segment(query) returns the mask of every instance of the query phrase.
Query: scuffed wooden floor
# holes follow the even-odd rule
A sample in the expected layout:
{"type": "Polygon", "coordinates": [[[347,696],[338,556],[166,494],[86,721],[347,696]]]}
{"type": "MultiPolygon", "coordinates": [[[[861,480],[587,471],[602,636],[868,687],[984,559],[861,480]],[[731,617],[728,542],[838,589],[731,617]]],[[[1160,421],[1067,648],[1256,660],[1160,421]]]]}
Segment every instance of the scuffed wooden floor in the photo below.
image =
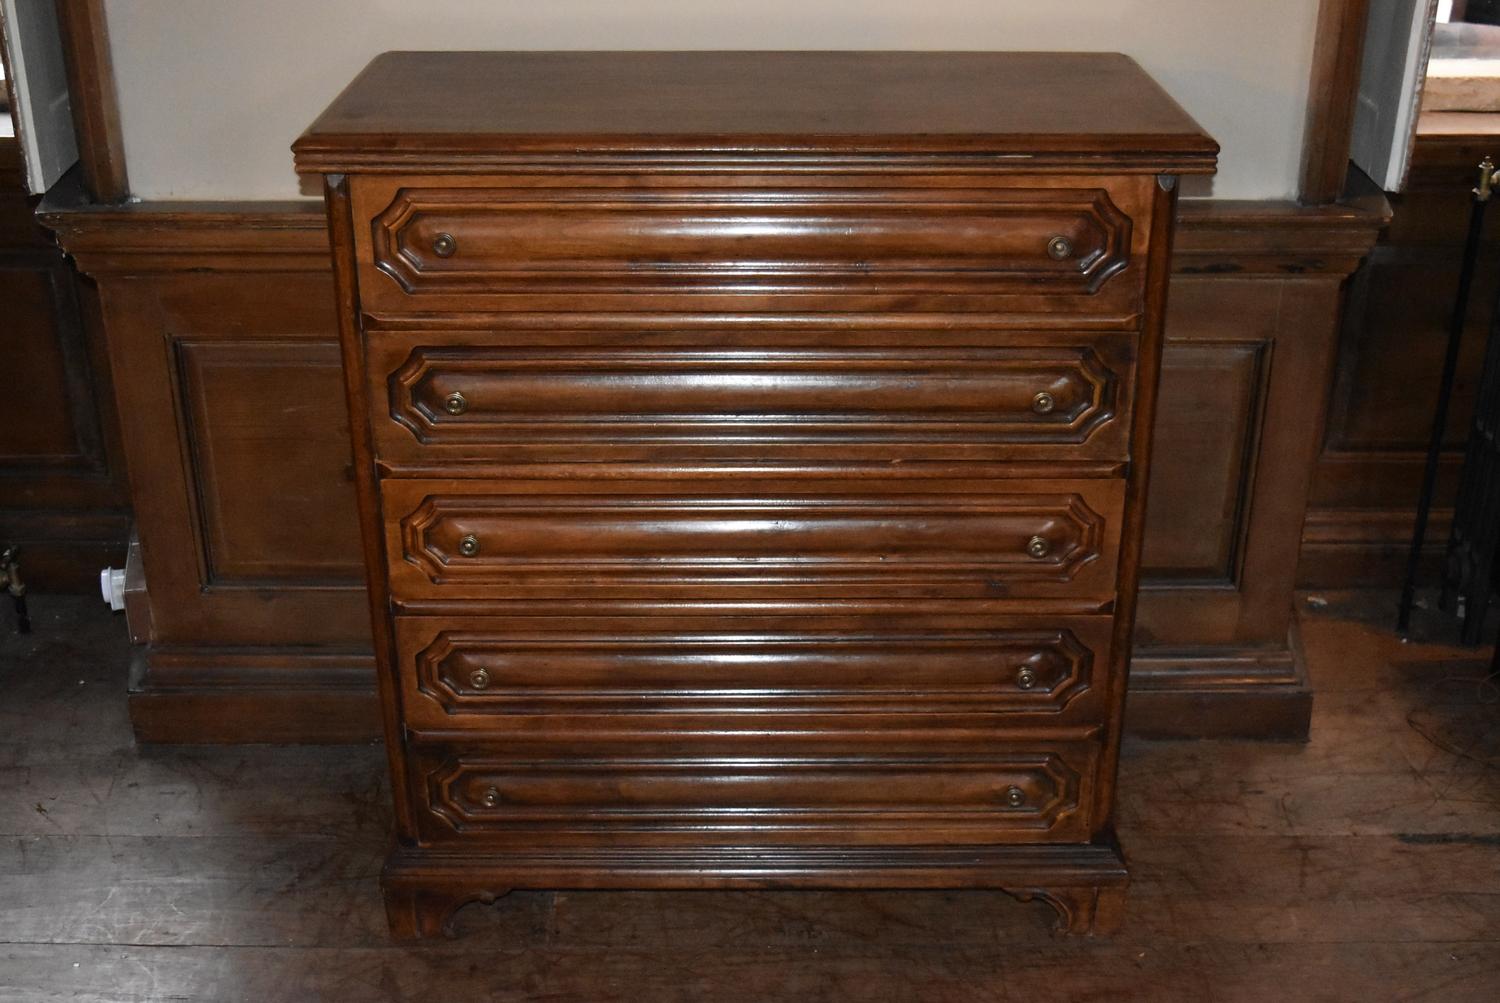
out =
{"type": "Polygon", "coordinates": [[[376,880],[388,822],[382,758],[378,748],[136,748],[124,712],[124,625],[88,600],[35,597],[33,637],[0,636],[0,1000],[570,1000],[1025,1001],[1500,1000],[1500,769],[1500,704],[1478,705],[1486,652],[1398,641],[1389,634],[1387,597],[1347,596],[1320,610],[1304,609],[1304,635],[1318,692],[1311,744],[1128,742],[1122,770],[1121,837],[1135,869],[1125,933],[1109,943],[1057,940],[1049,932],[1051,909],[991,893],[522,893],[460,913],[460,940],[413,947],[388,944],[376,880]],[[1468,758],[1439,750],[1412,723],[1468,758]]]}

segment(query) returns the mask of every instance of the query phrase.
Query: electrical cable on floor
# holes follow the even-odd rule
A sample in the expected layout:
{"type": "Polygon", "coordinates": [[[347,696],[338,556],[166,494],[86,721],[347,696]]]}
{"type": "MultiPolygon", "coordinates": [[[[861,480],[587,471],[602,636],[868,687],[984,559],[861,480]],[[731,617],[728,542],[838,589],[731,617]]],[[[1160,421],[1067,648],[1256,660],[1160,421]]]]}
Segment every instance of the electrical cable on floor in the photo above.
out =
{"type": "MultiPolygon", "coordinates": [[[[1418,718],[1424,712],[1432,713],[1435,705],[1430,703],[1410,710],[1406,715],[1406,722],[1413,731],[1439,750],[1455,757],[1480,764],[1486,768],[1500,768],[1500,755],[1494,756],[1476,754],[1473,750],[1487,742],[1500,729],[1500,715],[1491,715],[1488,724],[1465,746],[1449,741],[1449,737],[1421,722],[1418,718]]],[[[1472,684],[1476,687],[1474,704],[1452,705],[1452,709],[1474,709],[1500,705],[1500,672],[1483,676],[1463,676],[1446,678],[1432,684],[1432,689],[1452,684],[1472,684]]]]}

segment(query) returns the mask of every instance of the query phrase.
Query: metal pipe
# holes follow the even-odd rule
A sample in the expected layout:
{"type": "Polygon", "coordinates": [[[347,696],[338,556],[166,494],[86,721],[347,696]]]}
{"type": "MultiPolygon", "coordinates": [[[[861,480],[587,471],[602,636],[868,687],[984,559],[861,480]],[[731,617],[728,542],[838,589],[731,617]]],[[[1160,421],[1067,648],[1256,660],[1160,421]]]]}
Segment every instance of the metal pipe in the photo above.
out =
{"type": "Polygon", "coordinates": [[[1488,156],[1480,163],[1478,184],[1472,191],[1473,199],[1454,308],[1451,318],[1437,404],[1431,429],[1415,524],[1398,611],[1397,630],[1404,633],[1408,630],[1421,557],[1426,534],[1463,332],[1465,325],[1486,210],[1498,179],[1494,162],[1488,156]]]}

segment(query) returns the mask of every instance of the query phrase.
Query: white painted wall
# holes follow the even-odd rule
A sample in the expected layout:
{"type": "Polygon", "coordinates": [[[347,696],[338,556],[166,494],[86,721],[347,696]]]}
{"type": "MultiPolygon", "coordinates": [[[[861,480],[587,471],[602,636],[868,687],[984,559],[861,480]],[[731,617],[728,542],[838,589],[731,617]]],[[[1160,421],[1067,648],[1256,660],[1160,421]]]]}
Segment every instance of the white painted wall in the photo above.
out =
{"type": "Polygon", "coordinates": [[[131,188],[146,199],[291,198],[300,193],[288,146],[326,104],[376,53],[391,49],[943,49],[1123,51],[1138,60],[1220,141],[1224,153],[1212,194],[1229,198],[1284,198],[1296,190],[1317,0],[609,0],[106,0],[131,188]]]}

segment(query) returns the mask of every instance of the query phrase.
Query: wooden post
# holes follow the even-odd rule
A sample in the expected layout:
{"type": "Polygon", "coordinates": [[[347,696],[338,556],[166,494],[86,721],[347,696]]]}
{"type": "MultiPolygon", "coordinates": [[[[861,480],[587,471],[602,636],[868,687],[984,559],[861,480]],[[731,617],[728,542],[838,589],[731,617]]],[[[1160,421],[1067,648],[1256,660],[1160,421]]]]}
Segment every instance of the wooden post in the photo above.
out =
{"type": "Polygon", "coordinates": [[[56,0],[59,24],[67,67],[71,109],[77,138],[83,183],[92,200],[101,203],[122,202],[129,194],[117,97],[108,40],[107,24],[102,0],[56,0]]]}
{"type": "Polygon", "coordinates": [[[1357,103],[1369,0],[1322,0],[1317,25],[1304,137],[1300,198],[1304,204],[1324,204],[1336,201],[1343,192],[1347,172],[1355,109],[1357,103]]]}

